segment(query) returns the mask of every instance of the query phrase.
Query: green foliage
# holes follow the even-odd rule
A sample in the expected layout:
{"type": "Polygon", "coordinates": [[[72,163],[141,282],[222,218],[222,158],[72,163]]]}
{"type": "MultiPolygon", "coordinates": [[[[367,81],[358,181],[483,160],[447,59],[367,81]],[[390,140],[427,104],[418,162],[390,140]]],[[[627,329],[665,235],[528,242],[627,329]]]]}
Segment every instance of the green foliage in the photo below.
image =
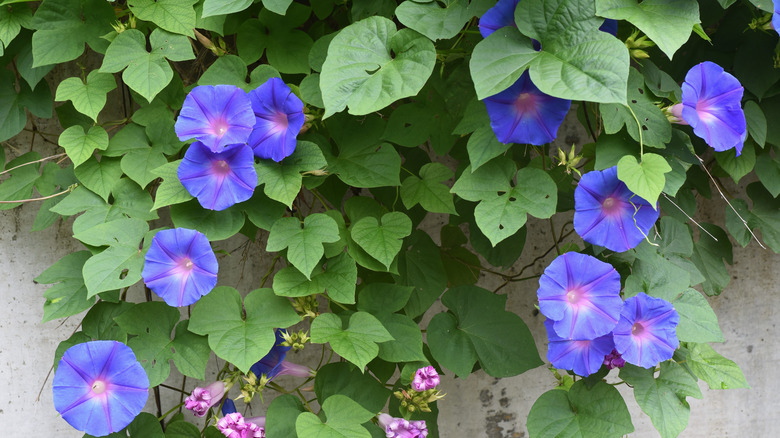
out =
{"type": "Polygon", "coordinates": [[[380,321],[370,314],[365,312],[356,312],[349,317],[346,328],[343,327],[344,323],[339,316],[332,314],[324,314],[315,319],[311,326],[312,342],[319,343],[328,342],[336,353],[356,365],[362,370],[379,352],[379,348],[377,344],[393,340],[392,336],[384,327],[380,321]]]}

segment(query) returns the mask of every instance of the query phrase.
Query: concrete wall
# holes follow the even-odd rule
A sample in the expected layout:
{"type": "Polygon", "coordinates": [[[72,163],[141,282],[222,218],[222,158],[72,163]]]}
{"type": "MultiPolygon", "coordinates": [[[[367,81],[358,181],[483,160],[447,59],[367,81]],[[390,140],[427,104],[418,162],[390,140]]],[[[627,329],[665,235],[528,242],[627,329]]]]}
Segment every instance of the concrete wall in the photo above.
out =
{"type": "MultiPolygon", "coordinates": [[[[50,369],[56,345],[77,329],[82,315],[41,325],[44,286],[34,284],[32,279],[62,256],[78,248],[77,242],[71,238],[70,222],[60,222],[46,230],[31,234],[29,230],[38,206],[29,205],[15,210],[0,212],[0,324],[0,387],[5,395],[0,403],[0,436],[27,437],[33,431],[64,438],[81,436],[59,417],[52,406],[50,369]]],[[[772,377],[780,356],[778,329],[774,318],[780,283],[780,257],[751,243],[746,249],[735,248],[734,265],[729,268],[733,280],[721,296],[709,300],[719,317],[726,341],[714,348],[742,366],[752,390],[709,391],[703,386],[704,400],[689,399],[693,418],[682,437],[734,437],[746,435],[769,437],[777,435],[774,427],[778,405],[774,397],[780,386],[772,377]]],[[[525,419],[533,403],[541,394],[554,386],[555,381],[544,366],[517,377],[498,380],[479,372],[465,380],[445,376],[441,386],[448,396],[439,403],[441,437],[517,438],[526,436],[525,419]]],[[[220,284],[231,285],[245,293],[257,287],[270,259],[262,250],[264,245],[237,238],[216,244],[217,248],[231,252],[230,261],[221,261],[220,284]]],[[[513,284],[504,289],[509,298],[509,308],[523,318],[535,335],[542,358],[546,353],[543,317],[532,314],[538,284],[532,280],[513,284]]],[[[547,222],[530,221],[526,249],[516,266],[523,266],[551,244],[547,222]]],[[[622,386],[637,431],[631,437],[658,437],[649,419],[638,408],[629,389],[622,386]]],[[[724,204],[719,199],[702,203],[699,218],[722,225],[724,204]]],[[[566,144],[587,142],[581,131],[570,126],[559,137],[566,144]]],[[[180,396],[174,391],[162,389],[164,407],[176,405],[180,396]]],[[[527,270],[539,274],[552,259],[551,255],[527,270]]],[[[312,347],[294,361],[305,362],[319,355],[312,347]]],[[[440,225],[443,217],[431,216],[425,223],[426,230],[440,225]]],[[[479,284],[487,288],[497,287],[497,279],[485,276],[479,284]]],[[[12,146],[29,145],[29,136],[9,141],[12,146]]],[[[168,382],[177,388],[183,381],[174,371],[168,382]]],[[[207,379],[213,377],[218,362],[212,358],[207,379]]],[[[555,220],[558,227],[570,218],[562,215],[555,220]]],[[[258,401],[256,415],[262,415],[265,409],[258,401]]],[[[426,321],[441,307],[436,307],[426,315],[426,321]]],[[[189,391],[196,383],[190,379],[185,386],[189,391]]],[[[129,296],[140,301],[139,290],[129,296]]],[[[146,410],[153,411],[151,398],[146,410]]]]}

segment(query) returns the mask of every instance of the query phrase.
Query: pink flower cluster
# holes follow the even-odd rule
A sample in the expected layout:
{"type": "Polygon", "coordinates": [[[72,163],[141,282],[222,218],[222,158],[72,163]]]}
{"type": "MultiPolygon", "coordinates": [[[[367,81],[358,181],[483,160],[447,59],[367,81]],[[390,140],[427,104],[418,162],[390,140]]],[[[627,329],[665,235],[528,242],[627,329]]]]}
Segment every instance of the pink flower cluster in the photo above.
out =
{"type": "Polygon", "coordinates": [[[265,417],[254,417],[246,420],[240,413],[235,412],[226,415],[218,421],[217,426],[220,432],[228,438],[265,438],[265,428],[264,430],[265,421],[265,417]]]}
{"type": "Polygon", "coordinates": [[[226,389],[225,383],[221,381],[217,381],[204,388],[196,387],[192,392],[185,400],[185,408],[192,411],[197,417],[203,417],[212,406],[219,404],[225,393],[226,389]]]}

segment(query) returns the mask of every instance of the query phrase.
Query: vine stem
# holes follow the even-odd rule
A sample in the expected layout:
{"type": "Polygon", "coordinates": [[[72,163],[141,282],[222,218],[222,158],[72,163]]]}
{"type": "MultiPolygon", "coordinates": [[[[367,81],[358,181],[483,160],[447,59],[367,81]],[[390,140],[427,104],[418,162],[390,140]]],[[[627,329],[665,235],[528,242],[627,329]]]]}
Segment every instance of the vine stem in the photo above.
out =
{"type": "Polygon", "coordinates": [[[678,205],[665,193],[661,192],[664,198],[677,208],[691,221],[702,231],[712,238],[713,240],[718,241],[718,239],[697,222],[697,221],[690,216],[678,205]]]}
{"type": "Polygon", "coordinates": [[[43,197],[26,199],[20,200],[14,200],[8,201],[6,200],[0,201],[0,204],[6,204],[23,203],[28,202],[41,201],[53,198],[71,192],[78,184],[74,184],[73,186],[61,192],[47,196],[43,197]]]}
{"type": "Polygon", "coordinates": [[[633,110],[630,106],[631,105],[626,105],[626,106],[632,115],[637,125],[639,134],[640,152],[640,164],[644,156],[643,150],[643,135],[641,123],[640,123],[638,118],[633,110]]]}
{"type": "Polygon", "coordinates": [[[0,172],[0,175],[2,175],[9,172],[14,170],[28,165],[37,163],[52,159],[58,158],[62,157],[66,155],[65,153],[62,153],[51,156],[42,158],[42,159],[37,160],[21,164],[6,170],[0,172]]]}
{"type": "Polygon", "coordinates": [[[162,415],[163,416],[158,417],[158,421],[163,422],[164,419],[169,415],[179,408],[184,405],[184,402],[182,402],[177,405],[162,415]]]}

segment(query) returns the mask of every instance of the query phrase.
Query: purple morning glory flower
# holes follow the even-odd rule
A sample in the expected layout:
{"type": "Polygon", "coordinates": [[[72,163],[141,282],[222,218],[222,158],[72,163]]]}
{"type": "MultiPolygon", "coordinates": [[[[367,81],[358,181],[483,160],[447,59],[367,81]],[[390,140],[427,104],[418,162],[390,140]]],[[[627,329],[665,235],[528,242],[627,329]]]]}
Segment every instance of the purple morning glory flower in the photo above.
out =
{"type": "Polygon", "coordinates": [[[747,134],[746,119],[741,104],[743,89],[738,79],[726,72],[718,65],[708,61],[699,64],[691,68],[686,75],[685,81],[682,85],[682,119],[693,128],[694,133],[717,151],[724,151],[729,149],[736,148],[736,155],[740,154],[747,134]]]}
{"type": "Polygon", "coordinates": [[[189,193],[197,198],[203,208],[219,211],[223,210],[237,203],[248,200],[252,195],[257,184],[257,175],[254,166],[254,156],[251,148],[244,144],[235,144],[227,146],[219,152],[213,152],[202,143],[196,140],[188,149],[177,171],[177,175],[182,184],[189,193]]]}
{"type": "Polygon", "coordinates": [[[604,359],[603,364],[607,366],[608,369],[619,368],[623,368],[625,365],[625,360],[623,359],[621,354],[617,352],[614,348],[608,355],[605,355],[604,359]]]}
{"type": "Polygon", "coordinates": [[[386,433],[386,438],[425,438],[428,434],[427,426],[424,420],[416,421],[409,421],[402,418],[395,418],[387,414],[382,413],[378,415],[378,424],[386,433]]]}
{"type": "Polygon", "coordinates": [[[670,302],[663,299],[648,296],[644,293],[640,293],[635,296],[627,299],[621,312],[619,321],[613,332],[615,347],[626,362],[645,368],[650,368],[665,360],[672,358],[674,351],[679,345],[679,341],[676,335],[676,328],[679,322],[679,315],[670,302]]]}
{"type": "Polygon", "coordinates": [[[250,370],[258,377],[265,375],[268,380],[272,380],[275,377],[281,375],[290,375],[298,377],[311,377],[315,374],[310,368],[302,365],[292,363],[285,360],[286,355],[291,347],[282,345],[285,340],[281,333],[281,330],[277,330],[275,343],[270,352],[252,366],[250,370]]]}
{"type": "Polygon", "coordinates": [[[302,102],[280,78],[272,78],[251,92],[249,96],[256,121],[252,132],[248,139],[248,143],[258,158],[271,159],[277,162],[292,154],[296,146],[297,136],[303,126],[305,119],[302,102]]]}
{"type": "Polygon", "coordinates": [[[501,28],[509,26],[516,26],[514,18],[515,9],[520,0],[500,0],[480,17],[478,28],[483,38],[487,38],[492,33],[501,28]]]}
{"type": "Polygon", "coordinates": [[[582,176],[575,191],[575,202],[574,227],[576,231],[586,242],[605,247],[613,251],[622,252],[636,247],[645,237],[659,216],[659,212],[646,201],[629,190],[624,183],[617,178],[617,166],[600,171],[591,171],[582,176]]]}
{"type": "Polygon", "coordinates": [[[175,131],[180,140],[184,141],[194,138],[200,141],[214,152],[218,152],[227,144],[246,143],[255,123],[249,98],[244,91],[233,85],[217,85],[215,86],[198,86],[192,89],[185,99],[177,120],[175,124],[175,131]]]}
{"type": "Polygon", "coordinates": [[[440,378],[437,372],[433,366],[426,366],[417,370],[413,379],[412,384],[413,389],[420,392],[435,388],[440,382],[440,378]]]}
{"type": "Polygon", "coordinates": [[[617,36],[618,23],[617,20],[611,19],[605,19],[604,23],[598,28],[603,32],[605,32],[610,34],[614,36],[617,36]]]}
{"type": "Polygon", "coordinates": [[[215,255],[206,236],[195,230],[182,228],[159,231],[154,237],[151,246],[146,255],[142,276],[146,285],[169,305],[175,307],[187,306],[194,303],[213,289],[217,282],[218,263],[215,255]]]}
{"type": "Polygon", "coordinates": [[[540,312],[553,321],[555,331],[561,338],[571,340],[591,340],[609,333],[617,324],[623,303],[619,295],[620,289],[620,276],[611,265],[588,255],[572,252],[568,252],[557,257],[545,270],[539,281],[538,294],[540,312]]]}
{"type": "Polygon", "coordinates": [[[572,370],[579,375],[585,377],[599,370],[603,363],[605,355],[614,348],[613,336],[609,334],[590,340],[568,340],[560,337],[554,330],[552,320],[548,319],[544,321],[549,341],[547,358],[556,368],[572,370]]]}
{"type": "Polygon", "coordinates": [[[512,86],[496,95],[485,98],[484,100],[490,120],[490,124],[498,140],[503,143],[515,143],[541,145],[551,142],[556,138],[557,131],[570,107],[572,101],[556,98],[542,93],[532,82],[526,70],[512,86]]]}
{"type": "Polygon", "coordinates": [[[209,409],[215,405],[218,405],[226,393],[227,385],[222,381],[216,381],[204,388],[196,387],[185,400],[185,408],[192,411],[196,416],[201,417],[205,416],[209,409]]]}
{"type": "Polygon", "coordinates": [[[141,412],[148,398],[149,379],[131,349],[126,345],[116,341],[92,341],[75,345],[66,350],[59,362],[58,368],[53,381],[53,395],[55,408],[71,426],[90,435],[103,436],[122,430],[141,412]]]}
{"type": "Polygon", "coordinates": [[[771,21],[773,29],[780,33],[780,0],[773,0],[773,12],[771,21]]]}
{"type": "Polygon", "coordinates": [[[222,434],[229,438],[265,438],[265,417],[256,417],[245,419],[239,412],[233,412],[226,415],[217,422],[217,428],[222,434]]]}

